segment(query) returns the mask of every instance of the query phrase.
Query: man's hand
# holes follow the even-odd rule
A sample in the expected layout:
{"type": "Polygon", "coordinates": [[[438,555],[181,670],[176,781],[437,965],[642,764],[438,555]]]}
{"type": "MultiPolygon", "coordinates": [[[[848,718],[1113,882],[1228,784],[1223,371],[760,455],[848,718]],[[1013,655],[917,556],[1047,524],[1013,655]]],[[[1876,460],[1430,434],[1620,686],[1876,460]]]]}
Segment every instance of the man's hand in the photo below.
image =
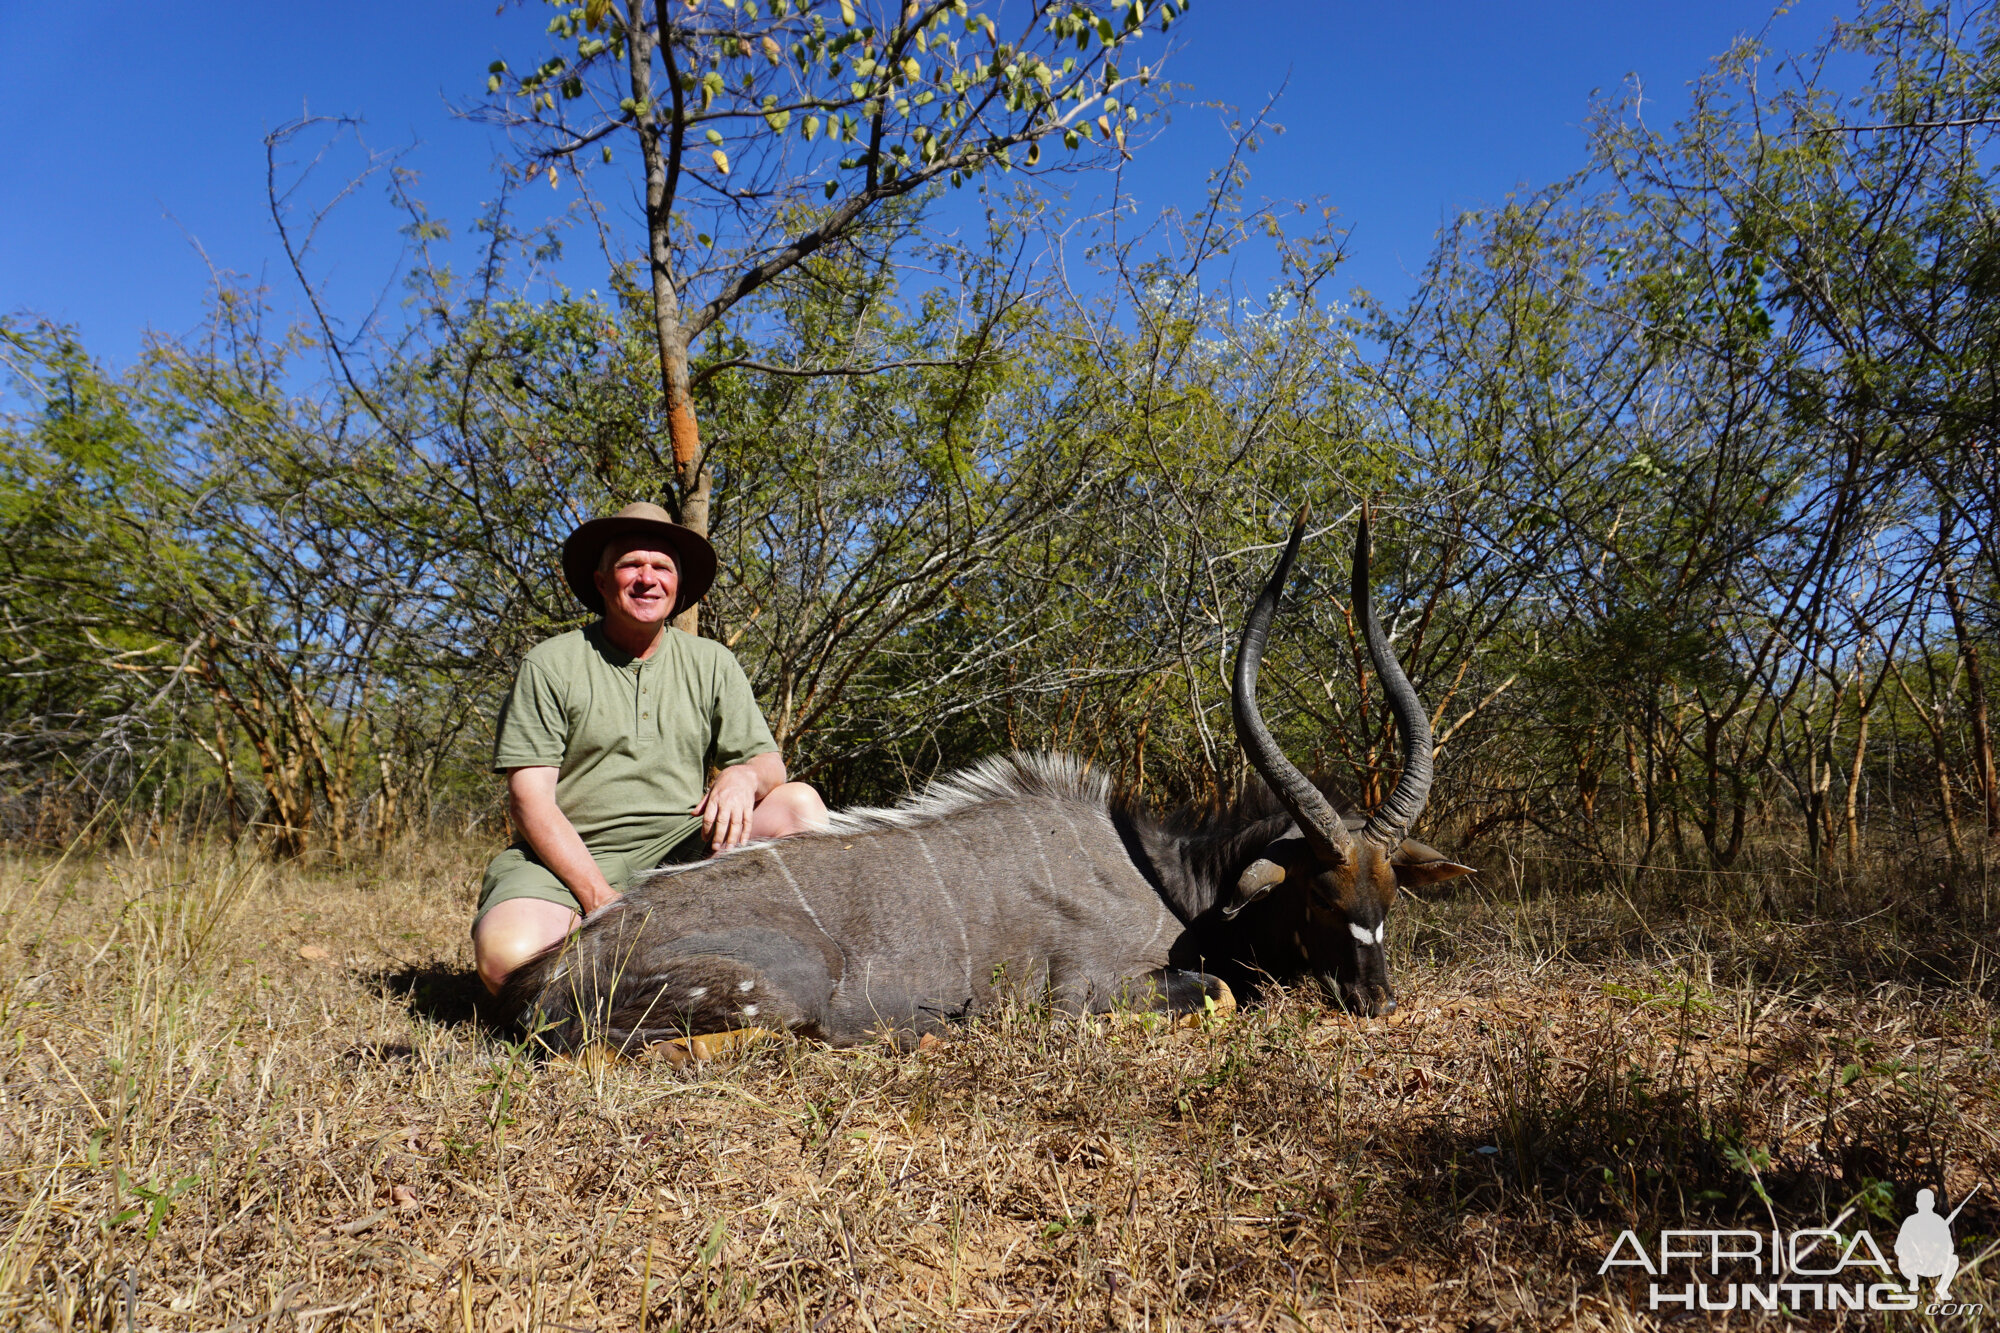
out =
{"type": "Polygon", "coordinates": [[[722,770],[714,784],[694,808],[694,813],[700,816],[704,838],[709,843],[712,853],[719,853],[751,841],[751,822],[756,803],[770,789],[752,761],[722,770]]]}

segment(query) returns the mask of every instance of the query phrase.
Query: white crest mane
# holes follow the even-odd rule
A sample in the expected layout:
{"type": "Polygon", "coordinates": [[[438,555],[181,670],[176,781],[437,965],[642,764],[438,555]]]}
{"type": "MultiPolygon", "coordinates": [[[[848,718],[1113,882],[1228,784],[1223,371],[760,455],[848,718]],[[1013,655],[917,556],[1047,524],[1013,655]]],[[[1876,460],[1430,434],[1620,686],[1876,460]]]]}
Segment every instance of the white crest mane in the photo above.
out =
{"type": "Polygon", "coordinates": [[[959,811],[992,802],[1024,797],[1045,796],[1072,800],[1107,808],[1111,800],[1111,781],[1068,754],[1016,752],[1006,756],[994,756],[931,782],[924,791],[893,807],[860,807],[832,814],[829,832],[844,835],[929,824],[959,811]]]}

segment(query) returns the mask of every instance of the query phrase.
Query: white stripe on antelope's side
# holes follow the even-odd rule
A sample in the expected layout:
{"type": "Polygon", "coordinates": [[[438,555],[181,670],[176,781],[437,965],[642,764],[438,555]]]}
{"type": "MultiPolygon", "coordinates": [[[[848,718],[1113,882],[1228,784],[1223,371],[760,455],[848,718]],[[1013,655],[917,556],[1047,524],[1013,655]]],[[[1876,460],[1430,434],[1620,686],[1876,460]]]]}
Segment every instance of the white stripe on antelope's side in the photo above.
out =
{"type": "Polygon", "coordinates": [[[909,828],[908,832],[915,840],[923,857],[936,880],[941,895],[953,912],[961,944],[961,957],[968,996],[974,993],[971,964],[971,951],[963,914],[951,892],[947,881],[920,832],[915,828],[909,828]]]}
{"type": "Polygon", "coordinates": [[[828,931],[804,894],[799,884],[786,865],[776,847],[767,844],[758,849],[769,852],[772,861],[817,929],[834,943],[843,960],[843,975],[846,958],[846,952],[839,940],[828,931]]]}
{"type": "Polygon", "coordinates": [[[1037,817],[1016,803],[1014,808],[1026,830],[1043,868],[1047,886],[1052,894],[1058,891],[1056,877],[1042,842],[1035,829],[1037,817]]]}
{"type": "Polygon", "coordinates": [[[1091,867],[1092,861],[1088,849],[1085,847],[1079,830],[1061,804],[1054,806],[1054,812],[1071,834],[1073,844],[1076,849],[1076,857],[1087,867],[1091,867]]]}
{"type": "Polygon", "coordinates": [[[1142,955],[1149,953],[1153,946],[1167,926],[1169,922],[1178,920],[1167,909],[1163,901],[1155,898],[1153,905],[1155,916],[1154,929],[1147,939],[1141,950],[1142,955]]]}

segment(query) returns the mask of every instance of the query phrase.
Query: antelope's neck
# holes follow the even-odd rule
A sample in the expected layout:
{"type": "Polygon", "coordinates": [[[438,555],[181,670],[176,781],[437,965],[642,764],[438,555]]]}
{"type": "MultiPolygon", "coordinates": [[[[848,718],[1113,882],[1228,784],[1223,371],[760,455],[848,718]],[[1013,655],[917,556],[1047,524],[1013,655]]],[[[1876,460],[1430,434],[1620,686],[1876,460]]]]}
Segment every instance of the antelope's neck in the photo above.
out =
{"type": "Polygon", "coordinates": [[[1125,815],[1115,821],[1135,865],[1183,922],[1189,922],[1211,910],[1232,887],[1243,865],[1259,850],[1290,827],[1290,818],[1282,814],[1229,826],[1178,832],[1139,815],[1125,815]]]}

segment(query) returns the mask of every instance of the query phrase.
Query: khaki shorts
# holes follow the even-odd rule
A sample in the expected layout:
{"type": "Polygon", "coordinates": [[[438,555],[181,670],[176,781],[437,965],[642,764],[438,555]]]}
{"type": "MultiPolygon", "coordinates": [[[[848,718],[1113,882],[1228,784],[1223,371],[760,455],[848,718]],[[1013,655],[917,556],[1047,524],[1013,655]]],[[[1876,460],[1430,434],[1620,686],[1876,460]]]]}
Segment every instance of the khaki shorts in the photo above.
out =
{"type": "MultiPolygon", "coordinates": [[[[581,914],[581,904],[567,886],[524,844],[516,843],[497,855],[486,869],[473,926],[495,905],[511,899],[528,898],[555,903],[581,914]]],[[[612,888],[621,892],[637,876],[664,863],[698,860],[706,849],[698,825],[689,832],[677,832],[627,853],[593,853],[593,859],[612,888]]]]}

